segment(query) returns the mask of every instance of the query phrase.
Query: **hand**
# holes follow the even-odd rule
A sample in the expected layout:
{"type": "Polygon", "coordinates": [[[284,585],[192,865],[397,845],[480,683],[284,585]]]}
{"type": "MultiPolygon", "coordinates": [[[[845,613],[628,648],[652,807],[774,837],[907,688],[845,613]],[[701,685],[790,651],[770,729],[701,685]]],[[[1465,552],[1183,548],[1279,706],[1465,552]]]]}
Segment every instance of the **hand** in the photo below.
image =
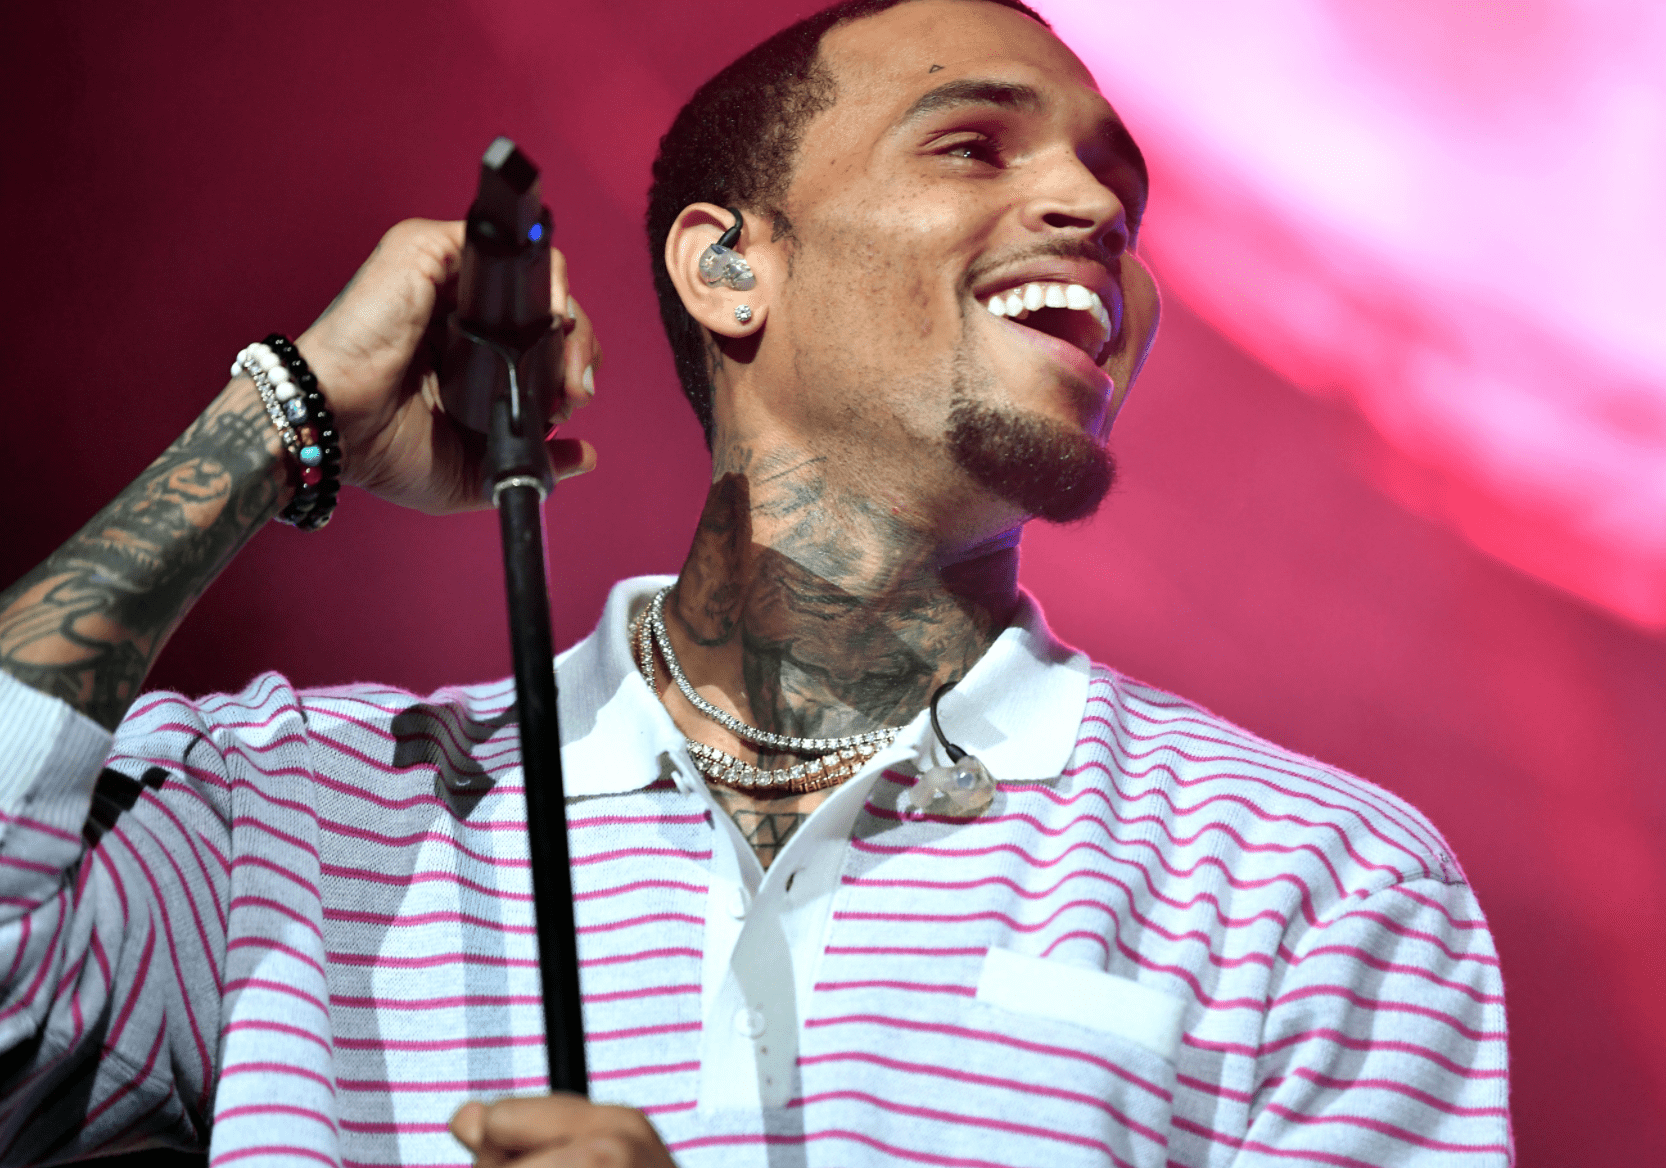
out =
{"type": "Polygon", "coordinates": [[[581,1096],[563,1093],[539,1097],[508,1098],[489,1105],[470,1101],[451,1119],[451,1132],[473,1154],[477,1168],[502,1168],[513,1163],[523,1168],[676,1168],[653,1126],[640,1111],[631,1108],[593,1104],[581,1096]]]}
{"type": "MultiPolygon", "coordinates": [[[[463,223],[412,219],[392,227],[334,302],[295,343],[314,371],[335,418],[343,452],[342,478],[395,503],[435,514],[485,507],[480,478],[485,439],[459,429],[429,403],[439,401],[433,358],[443,347],[446,317],[453,307],[464,238],[463,223]]],[[[551,302],[566,343],[550,345],[551,358],[560,363],[553,382],[563,389],[551,422],[558,425],[591,398],[600,352],[590,322],[569,294],[563,254],[551,250],[551,302]]],[[[548,443],[557,479],[585,472],[595,466],[595,452],[586,442],[557,439],[548,443]]]]}

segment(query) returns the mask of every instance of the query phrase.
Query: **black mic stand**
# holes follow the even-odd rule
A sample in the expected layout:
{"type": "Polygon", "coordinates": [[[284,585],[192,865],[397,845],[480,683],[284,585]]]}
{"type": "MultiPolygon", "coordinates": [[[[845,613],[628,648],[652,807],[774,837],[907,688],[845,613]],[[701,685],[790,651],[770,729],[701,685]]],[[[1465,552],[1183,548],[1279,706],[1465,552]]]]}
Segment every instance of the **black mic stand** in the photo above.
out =
{"type": "Polygon", "coordinates": [[[551,345],[562,343],[550,307],[550,213],[541,203],[537,168],[506,137],[497,138],[483,157],[477,197],[469,212],[458,289],[458,307],[450,319],[439,394],[449,416],[460,425],[486,435],[484,485],[499,513],[517,701],[550,1089],[588,1094],[588,1086],[549,603],[546,585],[542,502],[555,483],[544,438],[553,398],[551,345]]]}

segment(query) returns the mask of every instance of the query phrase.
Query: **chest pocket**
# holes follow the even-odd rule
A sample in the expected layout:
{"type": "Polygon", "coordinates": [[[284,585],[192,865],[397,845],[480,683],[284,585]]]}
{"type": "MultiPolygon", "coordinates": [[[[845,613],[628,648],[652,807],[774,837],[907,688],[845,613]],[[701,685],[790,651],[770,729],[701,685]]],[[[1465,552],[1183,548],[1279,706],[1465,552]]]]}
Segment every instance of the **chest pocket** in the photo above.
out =
{"type": "Polygon", "coordinates": [[[1134,981],[1092,968],[991,948],[984,959],[968,1017],[971,1028],[995,1036],[1011,1049],[1006,1061],[1007,1077],[1021,1082],[991,1117],[1036,1132],[1036,1151],[1053,1144],[1051,1155],[1024,1160],[1054,1164],[1126,1164],[1136,1168],[1162,1168],[1166,1164],[1174,1084],[1174,1060],[1180,1044],[1184,1003],[1134,981]]]}
{"type": "Polygon", "coordinates": [[[1180,1000],[1126,978],[1090,968],[1023,955],[1007,949],[991,948],[984,958],[975,999],[1001,1010],[1053,1019],[1124,1039],[1172,1064],[1180,1046],[1184,1005],[1180,1000]]]}
{"type": "MultiPolygon", "coordinates": [[[[1172,1056],[1180,1041],[1182,1004],[1166,995],[1102,971],[992,948],[977,963],[976,990],[970,975],[957,987],[883,979],[848,984],[821,998],[822,1011],[807,1024],[801,1065],[809,1128],[859,1130],[882,1150],[904,1149],[956,1161],[1057,1168],[1165,1168],[1176,1072],[1172,1056]]],[[[946,958],[941,977],[952,984],[954,958],[946,958]]]]}

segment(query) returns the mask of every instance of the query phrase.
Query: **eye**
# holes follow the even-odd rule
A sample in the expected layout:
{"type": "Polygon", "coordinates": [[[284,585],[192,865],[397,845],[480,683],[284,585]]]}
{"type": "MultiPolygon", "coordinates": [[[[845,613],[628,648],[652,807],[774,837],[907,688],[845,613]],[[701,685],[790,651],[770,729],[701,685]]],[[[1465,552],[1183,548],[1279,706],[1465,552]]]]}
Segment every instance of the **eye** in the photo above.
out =
{"type": "Polygon", "coordinates": [[[971,137],[962,137],[954,139],[940,148],[939,153],[945,156],[983,163],[992,166],[999,166],[1001,162],[1001,151],[998,143],[982,134],[971,137]]]}

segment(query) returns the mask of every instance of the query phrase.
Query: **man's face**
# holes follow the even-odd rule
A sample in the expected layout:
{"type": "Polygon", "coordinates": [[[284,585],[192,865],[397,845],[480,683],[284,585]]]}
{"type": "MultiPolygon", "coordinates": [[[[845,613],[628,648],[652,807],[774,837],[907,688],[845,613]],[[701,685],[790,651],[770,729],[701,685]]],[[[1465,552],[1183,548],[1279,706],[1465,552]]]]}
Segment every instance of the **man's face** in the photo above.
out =
{"type": "Polygon", "coordinates": [[[1043,27],[1013,10],[967,0],[917,0],[835,30],[823,41],[822,57],[838,84],[837,101],[808,125],[785,208],[793,228],[791,275],[770,312],[767,381],[786,390],[770,407],[804,439],[861,462],[862,451],[918,474],[970,475],[1025,513],[1048,513],[984,477],[975,463],[1006,456],[1046,462],[1095,455],[1156,325],[1156,291],[1143,267],[1127,251],[1146,197],[1144,168],[1137,149],[1079,61],[1043,27]]]}

